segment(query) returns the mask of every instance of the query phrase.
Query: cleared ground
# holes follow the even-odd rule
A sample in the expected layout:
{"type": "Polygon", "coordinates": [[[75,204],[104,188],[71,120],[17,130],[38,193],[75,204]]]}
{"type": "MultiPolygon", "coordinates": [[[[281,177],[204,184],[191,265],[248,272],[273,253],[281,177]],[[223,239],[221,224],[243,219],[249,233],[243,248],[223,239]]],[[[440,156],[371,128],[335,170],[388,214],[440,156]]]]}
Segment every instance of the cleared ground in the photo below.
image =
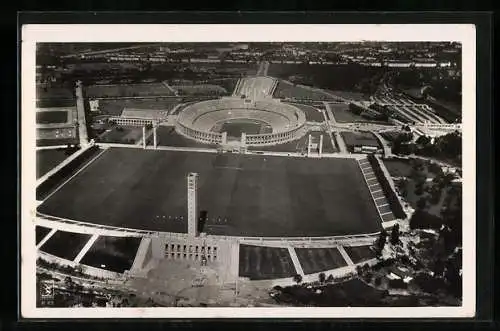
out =
{"type": "Polygon", "coordinates": [[[87,265],[120,273],[130,269],[132,265],[138,249],[141,239],[132,237],[118,237],[100,236],[94,243],[82,259],[80,263],[87,265]]]}
{"type": "Polygon", "coordinates": [[[247,277],[253,280],[280,278],[291,277],[296,274],[296,271],[288,251],[286,248],[280,248],[266,247],[247,245],[240,245],[239,274],[240,277],[247,277]]]}
{"type": "Polygon", "coordinates": [[[51,124],[66,123],[68,120],[68,112],[66,111],[42,111],[36,113],[36,123],[39,124],[51,124]]]}
{"type": "Polygon", "coordinates": [[[333,269],[345,266],[347,266],[347,264],[337,248],[333,247],[334,248],[295,248],[296,253],[303,270],[305,274],[310,274],[314,273],[333,269]]]}
{"type": "Polygon", "coordinates": [[[205,153],[175,152],[111,148],[42,204],[39,209],[42,213],[99,224],[163,231],[183,232],[187,229],[186,190],[186,176],[188,172],[199,172],[199,210],[207,213],[207,233],[231,235],[260,236],[317,236],[375,232],[380,230],[380,222],[369,192],[356,161],[349,159],[314,159],[205,153]]]}
{"type": "Polygon", "coordinates": [[[371,250],[370,246],[355,246],[351,247],[347,246],[344,248],[347,253],[353,262],[356,264],[360,262],[368,260],[376,257],[376,256],[373,250],[371,250]]]}
{"type": "Polygon", "coordinates": [[[62,231],[57,231],[51,236],[49,240],[42,245],[41,250],[45,252],[53,255],[59,257],[70,260],[74,260],[78,254],[85,245],[91,236],[87,234],[73,233],[62,231]]]}

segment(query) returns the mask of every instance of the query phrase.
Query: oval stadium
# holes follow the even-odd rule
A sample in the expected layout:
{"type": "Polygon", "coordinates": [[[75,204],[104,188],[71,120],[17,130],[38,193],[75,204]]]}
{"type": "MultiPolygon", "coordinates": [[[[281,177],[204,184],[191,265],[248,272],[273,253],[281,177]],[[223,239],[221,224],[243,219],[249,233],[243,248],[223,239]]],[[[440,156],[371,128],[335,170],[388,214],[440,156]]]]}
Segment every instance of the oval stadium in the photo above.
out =
{"type": "Polygon", "coordinates": [[[306,121],[304,113],[299,109],[291,105],[282,103],[278,100],[271,99],[251,100],[239,97],[231,97],[214,100],[209,100],[193,104],[182,111],[177,120],[176,130],[187,137],[202,142],[224,144],[228,141],[237,141],[243,138],[248,146],[271,145],[283,143],[294,140],[305,134],[304,125],[306,121]]]}

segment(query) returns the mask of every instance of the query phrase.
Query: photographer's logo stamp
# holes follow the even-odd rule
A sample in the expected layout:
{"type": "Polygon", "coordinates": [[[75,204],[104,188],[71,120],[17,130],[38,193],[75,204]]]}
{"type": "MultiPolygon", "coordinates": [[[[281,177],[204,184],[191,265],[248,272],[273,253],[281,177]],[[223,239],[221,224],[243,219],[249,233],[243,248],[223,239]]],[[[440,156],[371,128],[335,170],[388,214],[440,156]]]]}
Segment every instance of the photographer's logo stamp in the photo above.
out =
{"type": "Polygon", "coordinates": [[[53,280],[44,280],[40,282],[39,293],[40,298],[42,305],[53,305],[54,299],[54,284],[53,280]]]}

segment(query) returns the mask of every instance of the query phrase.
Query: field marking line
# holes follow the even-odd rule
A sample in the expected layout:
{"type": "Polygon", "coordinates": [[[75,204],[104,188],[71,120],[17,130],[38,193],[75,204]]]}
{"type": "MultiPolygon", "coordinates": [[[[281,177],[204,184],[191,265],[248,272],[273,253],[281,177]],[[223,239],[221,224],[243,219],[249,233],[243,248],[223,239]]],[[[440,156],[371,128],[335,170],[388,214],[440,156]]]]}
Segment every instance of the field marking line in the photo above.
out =
{"type": "MultiPolygon", "coordinates": [[[[377,182],[376,184],[371,184],[367,186],[370,187],[371,187],[379,185],[377,182]]],[[[375,192],[377,191],[373,191],[373,192],[371,190],[371,193],[375,192]]],[[[366,179],[365,180],[366,182],[366,179]]]]}
{"type": "Polygon", "coordinates": [[[80,263],[80,262],[85,255],[93,245],[96,240],[98,239],[99,235],[100,234],[94,234],[87,242],[78,254],[73,261],[75,263],[80,263]]]}
{"type": "Polygon", "coordinates": [[[91,164],[106,151],[108,150],[104,149],[97,155],[93,158],[86,164],[81,168],[74,174],[60,185],[52,192],[48,195],[42,200],[43,202],[47,200],[54,194],[58,191],[67,183],[75,177],[81,172],[85,169],[91,164]]]}
{"type": "Polygon", "coordinates": [[[381,213],[380,215],[382,216],[387,215],[392,213],[390,210],[389,212],[381,213]]]}
{"type": "Polygon", "coordinates": [[[292,261],[296,272],[302,276],[304,276],[305,275],[300,263],[300,262],[294,248],[290,246],[287,247],[287,248],[292,261]]]}
{"type": "Polygon", "coordinates": [[[57,233],[57,229],[53,228],[52,228],[48,234],[36,245],[36,249],[40,249],[54,234],[56,231],[57,233]]]}
{"type": "Polygon", "coordinates": [[[354,263],[348,254],[345,250],[343,246],[338,246],[337,248],[339,252],[347,264],[349,266],[355,265],[354,264],[354,263]]]}
{"type": "MultiPolygon", "coordinates": [[[[378,200],[383,199],[386,197],[384,196],[380,197],[374,199],[375,201],[378,200]]],[[[372,193],[374,193],[373,191],[372,193]]]]}
{"type": "Polygon", "coordinates": [[[377,189],[379,190],[371,191],[371,193],[376,193],[382,191],[382,189],[377,189]]]}
{"type": "Polygon", "coordinates": [[[390,205],[387,203],[385,203],[381,205],[377,205],[377,207],[380,207],[378,208],[390,205]]]}

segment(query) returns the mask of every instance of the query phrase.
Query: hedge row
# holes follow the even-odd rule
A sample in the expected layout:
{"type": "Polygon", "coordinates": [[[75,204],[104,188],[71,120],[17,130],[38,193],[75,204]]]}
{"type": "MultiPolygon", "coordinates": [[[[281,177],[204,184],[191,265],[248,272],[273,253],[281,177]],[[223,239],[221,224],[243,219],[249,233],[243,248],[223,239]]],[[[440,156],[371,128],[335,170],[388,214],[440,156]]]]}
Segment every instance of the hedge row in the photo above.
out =
{"type": "Polygon", "coordinates": [[[92,146],[63,167],[58,171],[52,175],[46,180],[36,188],[36,196],[37,200],[42,200],[59,185],[65,180],[75,173],[85,162],[89,160],[100,151],[98,146],[92,146]]]}
{"type": "Polygon", "coordinates": [[[393,213],[396,218],[405,219],[406,215],[399,200],[382,170],[378,161],[374,155],[368,155],[368,160],[370,163],[372,168],[386,198],[393,213]]]}

